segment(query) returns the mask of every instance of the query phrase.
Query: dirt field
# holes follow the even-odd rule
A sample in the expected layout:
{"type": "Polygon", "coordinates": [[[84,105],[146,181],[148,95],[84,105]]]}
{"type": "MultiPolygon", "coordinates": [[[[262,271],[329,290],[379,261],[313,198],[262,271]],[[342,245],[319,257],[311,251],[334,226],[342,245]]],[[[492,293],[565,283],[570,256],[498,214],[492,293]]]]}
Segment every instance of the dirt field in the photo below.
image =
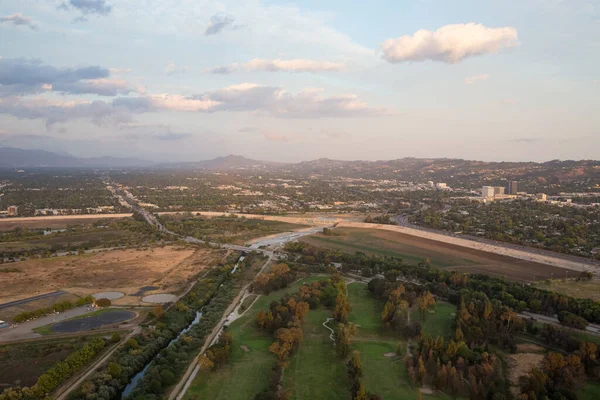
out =
{"type": "Polygon", "coordinates": [[[518,353],[514,354],[506,355],[505,358],[509,366],[508,374],[510,383],[513,387],[518,385],[518,378],[528,374],[532,367],[539,366],[544,358],[544,354],[536,353],[518,353]]]}
{"type": "Polygon", "coordinates": [[[4,288],[0,295],[0,303],[3,303],[45,293],[61,290],[80,296],[85,296],[100,292],[113,291],[124,292],[126,296],[115,301],[114,304],[139,304],[139,296],[135,295],[141,287],[152,286],[158,289],[145,291],[144,295],[155,293],[177,293],[187,287],[187,280],[215,261],[219,253],[209,249],[193,250],[171,246],[144,250],[118,250],[93,254],[45,259],[38,259],[15,263],[11,263],[11,267],[22,269],[22,273],[0,274],[0,285],[4,288]]]}
{"type": "Polygon", "coordinates": [[[415,263],[424,259],[428,258],[433,266],[465,272],[480,273],[515,280],[530,282],[544,280],[552,275],[559,276],[564,275],[565,269],[478,250],[395,232],[375,229],[337,228],[343,236],[326,236],[318,234],[302,238],[301,241],[318,246],[338,249],[347,252],[361,251],[368,254],[395,255],[402,257],[406,262],[415,263]]]}
{"type": "Polygon", "coordinates": [[[64,228],[68,225],[83,224],[91,223],[96,220],[111,218],[121,218],[130,217],[132,214],[98,214],[94,215],[57,216],[30,217],[18,218],[4,218],[0,219],[0,232],[10,231],[18,227],[32,229],[44,229],[42,228],[59,229],[64,228]]]}

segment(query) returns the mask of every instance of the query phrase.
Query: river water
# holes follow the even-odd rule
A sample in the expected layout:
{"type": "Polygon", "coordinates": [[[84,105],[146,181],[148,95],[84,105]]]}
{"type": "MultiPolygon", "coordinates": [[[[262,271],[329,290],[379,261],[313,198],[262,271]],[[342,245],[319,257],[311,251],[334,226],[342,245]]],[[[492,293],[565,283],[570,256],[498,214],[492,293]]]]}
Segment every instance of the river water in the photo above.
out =
{"type": "MultiPolygon", "coordinates": [[[[121,395],[121,399],[125,399],[135,388],[139,382],[144,376],[151,364],[159,355],[151,359],[144,368],[144,369],[135,375],[128,384],[123,391],[121,395]]],[[[188,332],[193,326],[199,323],[202,315],[202,310],[196,312],[195,319],[185,328],[173,339],[169,343],[167,347],[169,347],[184,334],[188,332]]],[[[245,258],[243,255],[237,262],[234,267],[230,273],[231,274],[235,273],[238,268],[240,262],[242,262],[245,258]]],[[[218,290],[223,283],[221,283],[217,289],[218,290]]]]}

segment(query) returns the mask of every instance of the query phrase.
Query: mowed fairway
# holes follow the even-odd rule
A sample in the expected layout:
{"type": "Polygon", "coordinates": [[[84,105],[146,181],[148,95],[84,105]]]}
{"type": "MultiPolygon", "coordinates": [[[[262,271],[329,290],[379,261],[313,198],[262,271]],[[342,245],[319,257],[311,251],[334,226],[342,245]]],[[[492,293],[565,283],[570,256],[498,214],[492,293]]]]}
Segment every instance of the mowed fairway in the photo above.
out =
{"type": "Polygon", "coordinates": [[[453,329],[456,310],[456,306],[446,302],[436,302],[433,313],[427,313],[424,320],[420,320],[420,314],[417,308],[413,308],[411,315],[411,321],[420,321],[423,331],[426,336],[431,336],[433,337],[442,336],[446,338],[453,338],[455,333],[453,329]]]}
{"type": "Polygon", "coordinates": [[[339,232],[341,236],[327,236],[320,233],[301,238],[300,241],[319,247],[327,248],[353,254],[358,251],[371,255],[393,256],[400,257],[407,263],[412,264],[428,259],[432,266],[466,272],[486,274],[497,277],[530,282],[542,280],[553,276],[561,276],[565,274],[565,269],[487,252],[475,249],[445,243],[397,232],[375,229],[347,228],[337,228],[334,232],[339,232]]]}
{"type": "Polygon", "coordinates": [[[322,324],[331,314],[331,310],[320,308],[315,310],[311,310],[303,322],[303,340],[298,351],[291,359],[288,367],[285,371],[283,385],[285,389],[290,391],[292,399],[301,400],[308,400],[321,399],[326,400],[345,399],[350,397],[346,365],[336,354],[334,345],[329,336],[330,332],[322,324]]]}
{"type": "Polygon", "coordinates": [[[296,292],[304,282],[312,282],[329,278],[325,276],[313,276],[298,281],[289,287],[272,293],[266,296],[261,296],[245,314],[230,325],[229,330],[233,337],[233,347],[232,356],[229,363],[217,371],[213,372],[200,372],[186,393],[185,399],[192,399],[195,395],[197,399],[240,400],[252,399],[259,392],[266,389],[268,375],[276,360],[275,356],[269,352],[268,348],[273,342],[273,337],[257,328],[255,324],[255,316],[258,311],[267,309],[272,301],[279,300],[284,294],[296,292]],[[239,346],[246,346],[250,351],[246,351],[239,346]]]}
{"type": "MultiPolygon", "coordinates": [[[[350,322],[360,325],[358,332],[352,343],[352,349],[359,350],[363,369],[363,379],[367,391],[379,395],[384,399],[412,400],[418,398],[417,387],[412,386],[408,379],[408,373],[402,358],[395,355],[387,358],[385,354],[395,353],[399,342],[403,342],[403,349],[405,343],[401,338],[392,333],[384,332],[381,324],[380,315],[383,305],[380,301],[374,298],[363,283],[355,282],[348,285],[348,296],[352,310],[349,317],[350,322]]],[[[446,321],[441,314],[449,315],[448,305],[442,303],[435,306],[442,309],[438,320],[431,318],[427,321],[433,325],[437,322],[443,325],[440,330],[445,329],[446,321]]],[[[422,399],[450,399],[451,397],[439,392],[431,394],[422,393],[422,399]]]]}

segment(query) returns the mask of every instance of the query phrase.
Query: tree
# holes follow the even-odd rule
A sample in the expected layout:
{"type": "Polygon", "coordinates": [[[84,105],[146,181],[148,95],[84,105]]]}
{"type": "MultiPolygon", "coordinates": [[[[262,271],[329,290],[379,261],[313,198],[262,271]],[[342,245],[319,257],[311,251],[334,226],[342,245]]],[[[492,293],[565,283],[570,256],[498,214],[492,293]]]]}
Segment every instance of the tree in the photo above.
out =
{"type": "Polygon", "coordinates": [[[351,322],[347,324],[339,324],[336,333],[336,349],[338,354],[341,358],[345,358],[348,354],[350,350],[350,346],[352,338],[355,334],[357,330],[357,326],[351,322]]]}
{"type": "Polygon", "coordinates": [[[429,291],[425,291],[419,300],[418,306],[421,318],[421,320],[425,320],[426,318],[427,313],[431,310],[432,310],[435,304],[435,300],[433,296],[429,291]]]}
{"type": "Polygon", "coordinates": [[[105,298],[100,298],[102,299],[98,299],[95,301],[95,305],[98,307],[108,307],[111,305],[111,301],[110,300],[105,298]]]}
{"type": "Polygon", "coordinates": [[[201,370],[208,371],[208,370],[212,370],[214,368],[214,364],[209,358],[204,355],[199,355],[198,358],[198,364],[201,370]]]}
{"type": "Polygon", "coordinates": [[[115,332],[115,333],[112,334],[111,338],[111,342],[116,343],[120,341],[121,339],[121,338],[120,334],[115,332]]]}
{"type": "Polygon", "coordinates": [[[110,362],[108,366],[108,373],[114,378],[119,378],[121,375],[123,371],[122,367],[118,364],[114,362],[110,362]]]}
{"type": "Polygon", "coordinates": [[[162,304],[158,304],[153,307],[153,311],[152,311],[156,318],[160,320],[164,315],[165,313],[162,304]]]}

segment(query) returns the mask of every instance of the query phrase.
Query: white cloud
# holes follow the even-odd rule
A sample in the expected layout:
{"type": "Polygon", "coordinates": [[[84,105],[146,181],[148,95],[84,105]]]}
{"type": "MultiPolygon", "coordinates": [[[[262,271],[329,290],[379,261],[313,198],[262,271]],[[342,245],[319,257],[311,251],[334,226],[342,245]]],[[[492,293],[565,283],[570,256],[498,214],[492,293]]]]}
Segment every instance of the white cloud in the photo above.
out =
{"type": "Polygon", "coordinates": [[[282,71],[287,72],[327,72],[340,71],[345,68],[345,64],[328,61],[320,61],[304,59],[294,59],[286,60],[276,59],[272,60],[254,59],[245,63],[237,63],[226,66],[222,66],[204,69],[204,72],[216,73],[220,73],[224,74],[241,71],[261,71],[278,72],[282,71]]]}
{"type": "Polygon", "coordinates": [[[0,23],[11,23],[15,25],[20,26],[18,25],[26,26],[33,30],[38,30],[37,25],[33,23],[33,20],[29,17],[22,15],[22,13],[15,13],[4,17],[0,17],[0,23]]]}
{"type": "Polygon", "coordinates": [[[109,70],[110,74],[114,75],[118,75],[127,74],[131,72],[133,70],[130,68],[109,68],[109,70]]]}
{"type": "Polygon", "coordinates": [[[420,30],[411,35],[405,35],[395,39],[388,39],[383,44],[383,58],[392,63],[409,62],[407,61],[422,62],[427,60],[438,61],[452,64],[460,62],[466,58],[485,54],[496,53],[504,49],[519,46],[517,29],[513,27],[489,28],[481,24],[468,23],[466,24],[458,24],[446,25],[435,31],[420,30]]]}
{"type": "Polygon", "coordinates": [[[192,99],[184,97],[184,96],[168,94],[160,94],[158,95],[150,95],[146,97],[154,108],[165,110],[190,112],[197,111],[209,111],[219,105],[221,103],[207,99],[192,99]]]}
{"type": "Polygon", "coordinates": [[[165,73],[168,75],[181,74],[188,72],[189,68],[188,66],[184,66],[180,68],[175,64],[175,63],[171,62],[166,65],[165,69],[165,73]]]}
{"type": "Polygon", "coordinates": [[[470,85],[479,82],[487,80],[489,77],[489,75],[484,73],[476,75],[473,76],[467,77],[464,80],[465,84],[470,85]]]}

